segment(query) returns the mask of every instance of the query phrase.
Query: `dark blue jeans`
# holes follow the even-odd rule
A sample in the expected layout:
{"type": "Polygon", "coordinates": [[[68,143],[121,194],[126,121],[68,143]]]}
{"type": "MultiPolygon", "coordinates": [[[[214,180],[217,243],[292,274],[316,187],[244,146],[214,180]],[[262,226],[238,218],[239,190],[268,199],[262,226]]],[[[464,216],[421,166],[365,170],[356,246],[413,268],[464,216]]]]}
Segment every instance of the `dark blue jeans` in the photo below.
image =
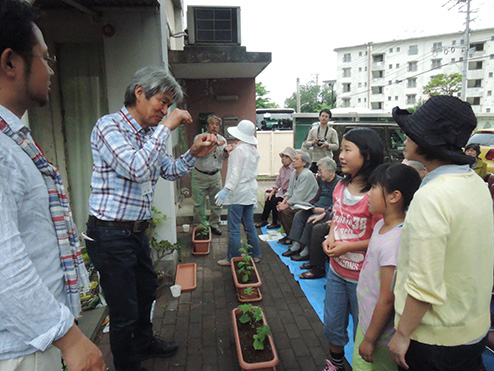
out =
{"type": "Polygon", "coordinates": [[[142,352],[148,348],[153,337],[152,324],[150,318],[151,307],[154,300],[157,287],[157,277],[154,270],[150,254],[149,239],[144,232],[135,233],[126,228],[110,227],[87,223],[87,233],[94,241],[86,240],[86,248],[89,256],[94,266],[100,273],[100,283],[109,308],[110,320],[110,343],[116,370],[140,370],[140,360],[136,353],[142,352]]]}
{"type": "MultiPolygon", "coordinates": [[[[409,348],[405,356],[405,359],[409,367],[409,371],[480,371],[483,363],[482,358],[482,352],[484,351],[487,341],[487,336],[482,340],[475,344],[470,345],[450,346],[452,347],[425,344],[411,340],[409,348]]],[[[405,369],[399,367],[399,371],[405,371],[405,369]]]]}

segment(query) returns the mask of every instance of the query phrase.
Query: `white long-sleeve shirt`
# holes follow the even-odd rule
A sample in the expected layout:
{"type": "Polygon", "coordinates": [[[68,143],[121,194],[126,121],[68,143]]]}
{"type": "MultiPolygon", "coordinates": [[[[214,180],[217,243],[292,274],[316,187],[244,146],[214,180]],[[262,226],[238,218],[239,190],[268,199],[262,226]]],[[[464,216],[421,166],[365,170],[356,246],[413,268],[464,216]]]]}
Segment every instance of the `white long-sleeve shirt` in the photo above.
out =
{"type": "Polygon", "coordinates": [[[230,154],[229,160],[229,164],[226,178],[225,187],[230,190],[224,204],[227,205],[231,204],[246,205],[251,205],[257,203],[257,194],[258,186],[257,182],[258,166],[260,160],[260,156],[255,146],[244,142],[239,142],[230,154]]]}

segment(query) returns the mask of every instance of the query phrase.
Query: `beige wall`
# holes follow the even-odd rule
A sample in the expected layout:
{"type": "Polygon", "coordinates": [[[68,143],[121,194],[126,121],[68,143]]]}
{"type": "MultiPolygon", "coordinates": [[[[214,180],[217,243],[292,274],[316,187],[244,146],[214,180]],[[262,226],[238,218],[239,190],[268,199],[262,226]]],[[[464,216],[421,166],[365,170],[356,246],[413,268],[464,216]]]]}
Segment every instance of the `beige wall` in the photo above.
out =
{"type": "Polygon", "coordinates": [[[259,175],[277,175],[282,164],[279,155],[287,146],[293,146],[293,131],[257,131],[258,145],[258,149],[261,159],[259,165],[259,175]]]}

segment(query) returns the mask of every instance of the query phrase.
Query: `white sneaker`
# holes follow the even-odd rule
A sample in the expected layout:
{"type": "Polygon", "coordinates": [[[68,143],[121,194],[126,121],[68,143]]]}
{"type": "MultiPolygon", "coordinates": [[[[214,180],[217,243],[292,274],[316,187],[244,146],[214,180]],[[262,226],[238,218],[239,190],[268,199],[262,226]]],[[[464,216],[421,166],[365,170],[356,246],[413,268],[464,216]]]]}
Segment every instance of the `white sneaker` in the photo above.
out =
{"type": "Polygon", "coordinates": [[[231,266],[231,264],[227,259],[223,259],[218,261],[217,260],[217,264],[221,266],[231,266]]]}

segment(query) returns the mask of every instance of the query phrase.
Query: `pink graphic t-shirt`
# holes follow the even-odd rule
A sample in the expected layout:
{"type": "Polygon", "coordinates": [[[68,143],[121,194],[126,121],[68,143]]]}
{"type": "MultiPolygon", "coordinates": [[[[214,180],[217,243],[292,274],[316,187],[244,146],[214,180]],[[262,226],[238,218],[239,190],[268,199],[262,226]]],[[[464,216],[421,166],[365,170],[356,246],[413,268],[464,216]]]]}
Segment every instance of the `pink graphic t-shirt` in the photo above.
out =
{"type": "MultiPolygon", "coordinates": [[[[336,186],[333,193],[333,220],[335,241],[353,242],[370,239],[375,223],[383,217],[380,215],[372,215],[368,209],[368,194],[366,194],[355,203],[345,203],[345,192],[346,186],[340,182],[336,186]]],[[[360,251],[358,252],[349,252],[337,257],[332,257],[330,261],[333,269],[337,274],[344,278],[357,281],[362,267],[366,252],[360,251]]]]}
{"type": "MultiPolygon", "coordinates": [[[[364,334],[365,334],[371,322],[372,316],[378,301],[380,295],[381,283],[381,267],[386,266],[392,266],[396,267],[397,263],[399,246],[400,245],[401,225],[384,234],[378,234],[384,223],[381,219],[375,226],[364,261],[357,287],[357,296],[359,312],[359,324],[364,334]]],[[[393,319],[392,317],[384,329],[379,339],[380,344],[387,346],[395,332],[393,324],[393,319]]],[[[387,289],[391,290],[391,286],[387,289]]]]}

